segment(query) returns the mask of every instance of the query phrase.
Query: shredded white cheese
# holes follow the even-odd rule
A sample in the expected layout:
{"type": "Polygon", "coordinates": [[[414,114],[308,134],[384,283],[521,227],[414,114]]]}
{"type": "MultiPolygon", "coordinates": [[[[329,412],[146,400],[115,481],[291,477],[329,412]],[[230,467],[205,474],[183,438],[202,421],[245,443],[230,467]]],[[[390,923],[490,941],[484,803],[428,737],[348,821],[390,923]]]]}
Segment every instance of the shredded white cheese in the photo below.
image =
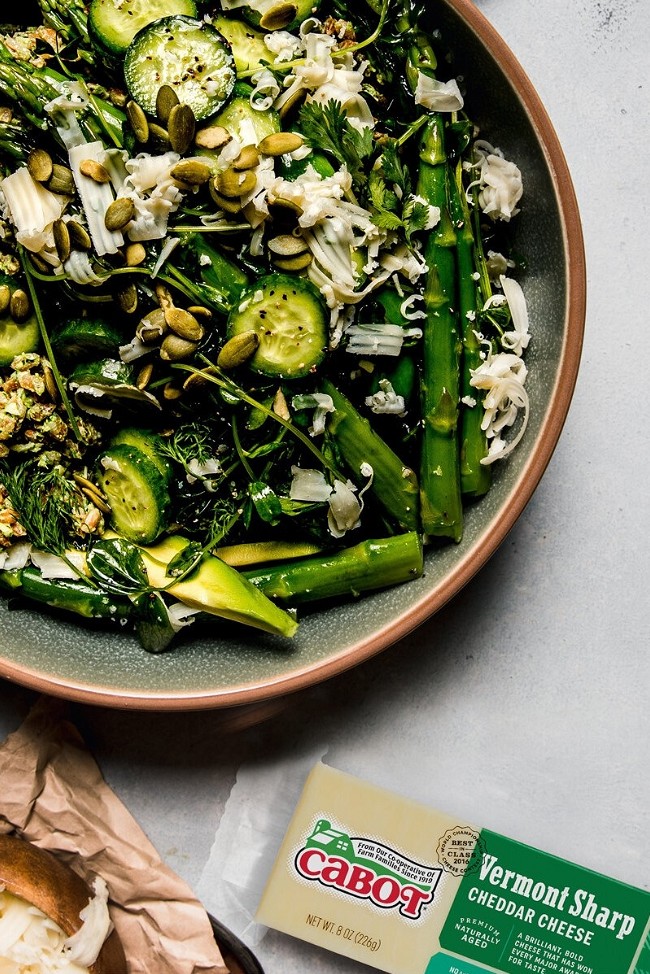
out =
{"type": "Polygon", "coordinates": [[[463,107],[464,101],[456,79],[443,83],[419,71],[415,95],[415,103],[421,105],[429,110],[439,112],[453,112],[460,111],[463,107]]]}
{"type": "Polygon", "coordinates": [[[44,247],[53,245],[52,224],[61,217],[65,207],[65,198],[51,192],[33,179],[26,167],[22,167],[5,177],[0,183],[12,222],[16,228],[16,240],[31,252],[39,253],[44,247]]]}
{"type": "Polygon", "coordinates": [[[68,938],[58,925],[35,907],[0,887],[0,971],[5,974],[88,974],[90,966],[95,963],[104,942],[112,927],[108,910],[108,891],[104,880],[96,879],[94,885],[95,895],[80,913],[82,925],[76,934],[68,938]]]}
{"type": "Polygon", "coordinates": [[[517,206],[523,194],[523,184],[521,171],[515,164],[507,160],[501,150],[482,140],[476,143],[475,150],[477,158],[476,167],[479,171],[479,204],[483,212],[493,220],[501,220],[507,222],[519,212],[517,206]]]}

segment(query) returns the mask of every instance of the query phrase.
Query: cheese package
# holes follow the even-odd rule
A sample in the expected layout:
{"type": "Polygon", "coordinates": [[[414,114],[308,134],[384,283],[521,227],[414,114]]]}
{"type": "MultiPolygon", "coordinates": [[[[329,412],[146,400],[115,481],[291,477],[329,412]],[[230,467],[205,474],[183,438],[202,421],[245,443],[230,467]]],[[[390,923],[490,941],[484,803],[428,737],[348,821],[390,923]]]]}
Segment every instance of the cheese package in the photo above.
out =
{"type": "Polygon", "coordinates": [[[319,763],[311,772],[279,852],[256,915],[258,922],[392,974],[521,974],[650,974],[650,894],[393,794],[319,763]]]}

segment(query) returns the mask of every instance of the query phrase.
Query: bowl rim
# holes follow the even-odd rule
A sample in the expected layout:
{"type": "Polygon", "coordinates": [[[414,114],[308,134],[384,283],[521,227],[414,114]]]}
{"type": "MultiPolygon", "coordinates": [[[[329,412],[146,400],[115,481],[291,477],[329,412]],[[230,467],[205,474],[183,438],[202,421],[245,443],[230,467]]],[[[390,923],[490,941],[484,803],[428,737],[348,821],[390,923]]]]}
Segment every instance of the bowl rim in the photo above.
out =
{"type": "Polygon", "coordinates": [[[318,684],[366,661],[415,630],[453,598],[492,557],[514,525],[531,498],[553,454],[566,419],[575,388],[581,356],[586,313],[586,261],[583,235],[576,194],[564,152],[549,116],[528,75],[504,39],[471,0],[443,0],[447,7],[474,32],[493,59],[497,62],[524,109],[544,154],[556,199],[564,243],[566,287],[564,336],[556,378],[538,436],[540,445],[522,469],[504,507],[485,528],[481,545],[471,547],[440,583],[386,626],[327,658],[280,675],[221,689],[168,691],[114,690],[47,674],[0,658],[0,676],[29,688],[82,703],[127,710],[156,711],[186,711],[255,706],[318,684]]]}

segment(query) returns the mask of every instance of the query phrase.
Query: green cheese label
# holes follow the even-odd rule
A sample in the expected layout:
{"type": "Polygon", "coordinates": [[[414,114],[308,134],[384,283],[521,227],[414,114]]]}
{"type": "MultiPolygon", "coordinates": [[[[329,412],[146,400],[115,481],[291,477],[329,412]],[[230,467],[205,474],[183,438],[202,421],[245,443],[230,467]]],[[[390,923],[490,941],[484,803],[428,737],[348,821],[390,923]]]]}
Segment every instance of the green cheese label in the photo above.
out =
{"type": "Polygon", "coordinates": [[[464,875],[441,933],[440,944],[445,949],[509,974],[525,971],[534,974],[610,974],[615,971],[631,970],[649,919],[649,893],[622,884],[483,829],[481,833],[481,857],[464,875]]]}

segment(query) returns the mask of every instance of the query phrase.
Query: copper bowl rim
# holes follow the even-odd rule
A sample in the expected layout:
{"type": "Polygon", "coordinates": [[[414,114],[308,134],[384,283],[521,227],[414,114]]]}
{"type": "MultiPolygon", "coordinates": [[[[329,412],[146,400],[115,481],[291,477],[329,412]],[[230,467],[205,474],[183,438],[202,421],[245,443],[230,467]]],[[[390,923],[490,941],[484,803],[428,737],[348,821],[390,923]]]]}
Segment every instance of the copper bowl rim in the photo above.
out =
{"type": "Polygon", "coordinates": [[[483,46],[498,64],[523,106],[544,154],[557,200],[563,238],[566,267],[565,334],[554,385],[545,417],[538,436],[538,444],[521,473],[507,503],[488,527],[479,544],[474,545],[436,587],[388,625],[326,659],[261,682],[201,691],[152,692],[113,690],[60,679],[5,661],[0,661],[0,675],[36,690],[80,702],[118,709],[148,711],[183,711],[254,706],[273,710],[273,700],[322,682],[362,663],[406,636],[438,611],[464,587],[497,550],[527,505],[551,458],[564,425],[576,383],[582,348],[586,311],[586,267],[583,234],[575,191],[564,153],[550,118],[528,76],[504,40],[471,0],[445,0],[446,4],[480,39],[483,46]]]}

